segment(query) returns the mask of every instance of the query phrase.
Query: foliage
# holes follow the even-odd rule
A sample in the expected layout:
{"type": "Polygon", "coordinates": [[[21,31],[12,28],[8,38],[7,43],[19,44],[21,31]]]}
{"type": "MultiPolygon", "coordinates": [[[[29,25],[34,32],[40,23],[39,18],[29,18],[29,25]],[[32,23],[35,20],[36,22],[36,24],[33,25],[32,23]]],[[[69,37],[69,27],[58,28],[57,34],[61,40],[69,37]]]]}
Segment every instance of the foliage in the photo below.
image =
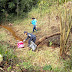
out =
{"type": "Polygon", "coordinates": [[[64,60],[63,59],[64,66],[59,70],[62,72],[71,72],[72,70],[72,47],[69,52],[70,52],[70,57],[68,59],[64,60]]]}
{"type": "Polygon", "coordinates": [[[15,54],[12,49],[6,47],[9,47],[6,45],[1,45],[0,43],[0,54],[4,55],[3,56],[3,60],[4,60],[8,62],[11,60],[15,63],[17,62],[15,62],[17,58],[15,54]]]}
{"type": "Polygon", "coordinates": [[[69,59],[65,61],[64,62],[64,68],[67,72],[68,71],[72,70],[72,48],[71,46],[70,53],[70,59],[69,59]]]}
{"type": "Polygon", "coordinates": [[[8,5],[9,3],[8,8],[12,9],[16,6],[15,5],[13,2],[9,2],[8,5]]]}
{"type": "MultiPolygon", "coordinates": [[[[54,56],[53,56],[54,54],[53,55],[51,53],[53,53],[53,52],[50,52],[49,54],[47,50],[47,54],[45,54],[45,51],[44,51],[44,58],[42,58],[43,60],[47,61],[46,64],[49,60],[47,60],[47,59],[52,57],[52,59],[50,61],[52,63],[52,61],[55,61],[55,59],[53,60],[53,58],[54,56]],[[51,57],[48,57],[50,55],[51,57]],[[47,55],[46,57],[45,55],[47,55]]],[[[22,63],[16,65],[19,67],[19,66],[21,66],[21,68],[25,68],[28,69],[32,67],[30,64],[30,62],[22,62],[22,63]]],[[[10,56],[9,56],[9,50],[11,52],[10,49],[8,49],[7,47],[9,46],[4,45],[3,47],[1,46],[2,48],[4,48],[4,49],[7,48],[6,51],[4,51],[5,54],[2,53],[3,55],[5,55],[6,58],[8,57],[9,59],[11,59],[11,57],[10,57],[12,54],[10,54],[10,56]],[[7,49],[8,49],[8,50],[7,49]],[[9,56],[9,57],[8,57],[9,56]]],[[[33,52],[31,50],[27,52],[27,55],[26,56],[28,55],[29,57],[28,60],[31,60],[31,57],[33,57],[35,55],[35,59],[37,55],[35,55],[35,53],[33,52]]],[[[44,67],[44,70],[50,70],[51,66],[48,65],[48,66],[46,66],[44,67]]],[[[23,12],[23,10],[22,10],[22,13],[20,12],[21,14],[20,15],[22,14],[22,16],[25,16],[25,12],[23,12]]],[[[11,15],[9,14],[9,16],[7,16],[8,19],[10,19],[9,21],[11,20],[11,15]]],[[[41,10],[45,10],[45,8],[46,6],[43,5],[43,6],[41,10]]],[[[55,72],[57,71],[58,72],[59,70],[58,68],[55,68],[55,72]]],[[[38,57],[40,55],[41,58],[41,54],[43,53],[42,51],[41,54],[39,54],[40,51],[37,54],[38,54],[38,57]]],[[[47,6],[51,6],[51,4],[47,6]]],[[[49,44],[52,45],[52,43],[49,44]]],[[[40,58],[40,61],[42,62],[40,58]]],[[[30,11],[29,9],[28,11],[30,11]]],[[[39,57],[37,59],[38,60],[39,57]]],[[[43,3],[40,3],[43,4],[43,3]]],[[[11,8],[9,7],[9,8],[11,8]]],[[[35,10],[36,11],[36,9],[35,10]]],[[[54,62],[53,63],[54,64],[54,62]]],[[[52,0],[51,0],[52,1],[52,0]]],[[[13,7],[14,8],[14,7],[13,7]]],[[[40,7],[41,8],[41,7],[40,7]]],[[[13,13],[14,14],[14,13],[13,13]]],[[[19,22],[19,21],[18,21],[19,22]]],[[[3,49],[2,49],[3,50],[3,49]]],[[[12,49],[11,49],[12,50],[12,49]]],[[[56,53],[57,54],[57,53],[56,53]]],[[[13,58],[12,58],[13,59],[13,58]]],[[[68,64],[68,63],[67,63],[68,64]]],[[[70,63],[69,63],[70,64],[70,63]]],[[[65,65],[66,66],[66,65],[65,65]]],[[[68,66],[67,66],[68,67],[68,66]]],[[[69,67],[70,68],[70,67],[69,67]]]]}
{"type": "MultiPolygon", "coordinates": [[[[56,5],[56,4],[58,0],[11,0],[10,2],[9,0],[0,0],[0,23],[1,21],[10,21],[11,19],[10,18],[14,18],[15,16],[19,16],[18,18],[20,17],[20,18],[23,18],[27,16],[28,12],[30,12],[32,8],[35,8],[37,7],[40,8],[40,10],[43,10],[44,11],[45,9],[49,9],[51,5],[52,6],[52,5],[56,5]],[[8,19],[6,19],[7,17],[8,19]],[[11,15],[11,14],[13,14],[11,15]],[[13,15],[13,16],[12,16],[13,15]]],[[[65,0],[59,0],[59,4],[61,4],[65,2],[65,0]]],[[[66,1],[69,1],[69,0],[66,1]]],[[[41,12],[40,12],[41,13],[41,12]]]]}
{"type": "Polygon", "coordinates": [[[26,69],[29,71],[32,71],[33,70],[33,66],[29,61],[27,62],[23,62],[16,65],[16,66],[20,68],[21,70],[26,69]]]}
{"type": "Polygon", "coordinates": [[[51,65],[47,65],[43,67],[43,70],[47,70],[51,71],[52,69],[51,65]]]}
{"type": "Polygon", "coordinates": [[[64,65],[62,69],[60,69],[60,71],[65,72],[71,72],[72,70],[72,59],[64,61],[64,65]]]}
{"type": "Polygon", "coordinates": [[[27,69],[28,69],[32,66],[30,62],[22,62],[24,63],[20,63],[21,67],[27,69]]]}
{"type": "Polygon", "coordinates": [[[65,4],[65,8],[59,13],[61,13],[60,16],[60,23],[61,21],[60,28],[60,34],[61,32],[60,39],[60,55],[63,57],[64,54],[67,53],[68,49],[67,51],[67,45],[70,34],[70,30],[72,25],[72,17],[71,19],[72,13],[71,15],[72,10],[68,11],[67,8],[66,1],[65,4]]]}
{"type": "Polygon", "coordinates": [[[49,44],[51,47],[52,43],[51,40],[49,44]]]}
{"type": "Polygon", "coordinates": [[[52,70],[55,72],[60,72],[60,69],[57,67],[52,70]]]}
{"type": "Polygon", "coordinates": [[[8,72],[10,72],[10,71],[12,67],[10,65],[7,69],[8,72]]]}
{"type": "MultiPolygon", "coordinates": [[[[10,0],[12,1],[6,0],[0,0],[0,21],[4,20],[3,19],[4,17],[7,22],[6,18],[12,14],[13,14],[12,18],[11,16],[12,19],[14,15],[14,18],[16,16],[17,16],[18,13],[18,16],[23,16],[23,18],[26,14],[26,13],[30,11],[33,6],[34,8],[37,4],[38,0],[33,1],[35,0],[10,0]]],[[[8,19],[9,19],[9,18],[8,17],[8,19]]]]}
{"type": "Polygon", "coordinates": [[[32,50],[31,48],[30,52],[29,50],[27,54],[30,56],[33,55],[34,57],[35,54],[32,50]]]}

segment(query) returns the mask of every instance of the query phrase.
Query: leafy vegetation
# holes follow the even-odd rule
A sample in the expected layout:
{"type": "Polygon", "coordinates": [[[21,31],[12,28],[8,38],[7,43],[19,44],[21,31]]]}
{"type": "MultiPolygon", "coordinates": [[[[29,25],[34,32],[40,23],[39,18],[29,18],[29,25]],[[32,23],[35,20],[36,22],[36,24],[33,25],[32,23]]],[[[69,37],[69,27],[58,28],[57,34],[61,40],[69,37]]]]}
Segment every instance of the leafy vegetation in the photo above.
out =
{"type": "Polygon", "coordinates": [[[16,63],[16,59],[17,59],[16,55],[14,53],[13,49],[6,48],[9,46],[5,45],[1,45],[0,43],[0,54],[4,55],[3,56],[3,60],[7,61],[8,62],[11,60],[15,61],[13,62],[16,63]]]}
{"type": "Polygon", "coordinates": [[[45,66],[44,66],[43,70],[47,70],[46,71],[48,70],[51,71],[52,69],[51,65],[47,65],[45,66]]]}
{"type": "MultiPolygon", "coordinates": [[[[63,4],[65,6],[64,2],[71,1],[72,1],[72,0],[67,0],[67,1],[65,0],[10,0],[12,1],[6,0],[0,0],[0,12],[1,16],[0,18],[1,22],[3,19],[5,22],[9,21],[10,23],[10,21],[14,23],[16,28],[18,28],[19,32],[21,30],[20,34],[23,33],[24,30],[26,30],[30,32],[31,32],[31,25],[28,23],[32,20],[29,20],[33,17],[36,17],[37,18],[39,22],[38,26],[43,29],[39,31],[38,31],[37,35],[38,34],[40,34],[40,38],[41,37],[41,33],[45,35],[47,35],[50,33],[50,29],[48,29],[51,24],[55,22],[50,22],[53,21],[56,19],[57,16],[59,19],[60,17],[62,25],[61,29],[62,27],[62,32],[61,37],[62,35],[61,39],[62,38],[60,43],[62,43],[61,49],[62,47],[62,53],[61,55],[65,53],[66,55],[67,53],[69,57],[66,60],[62,60],[66,58],[65,57],[65,56],[63,56],[64,58],[63,59],[59,56],[60,49],[59,48],[57,49],[52,49],[42,45],[36,52],[32,52],[34,51],[27,49],[29,48],[23,49],[19,49],[15,47],[14,48],[14,44],[16,46],[14,43],[16,42],[15,39],[11,39],[14,37],[10,37],[10,39],[8,39],[10,35],[11,34],[6,35],[7,32],[3,29],[0,30],[3,32],[0,32],[0,53],[3,57],[3,61],[6,61],[5,65],[7,66],[7,71],[9,71],[13,70],[18,72],[23,71],[28,71],[30,72],[35,71],[39,72],[42,71],[46,71],[63,72],[69,72],[67,71],[71,72],[72,70],[72,58],[71,54],[72,55],[70,51],[72,49],[71,45],[72,47],[71,43],[67,43],[69,42],[69,38],[71,26],[71,20],[72,22],[71,16],[72,18],[71,10],[67,9],[64,10],[63,4]],[[9,42],[12,42],[13,41],[12,47],[9,42]],[[66,12],[64,11],[67,10],[67,13],[68,14],[64,15],[66,12]],[[15,69],[12,68],[13,64],[15,68],[15,69]],[[10,64],[8,67],[6,63],[10,64]],[[55,13],[56,18],[52,15],[54,15],[55,13]],[[53,19],[52,20],[53,16],[55,18],[53,19]],[[15,51],[18,50],[20,51],[15,51]],[[61,18],[60,16],[61,14],[61,18]],[[25,20],[24,18],[25,16],[25,20]],[[67,21],[67,25],[66,23],[67,21]],[[44,25],[44,29],[43,27],[44,25]],[[48,34],[47,33],[48,31],[48,34]],[[15,54],[16,53],[18,54],[15,54]]],[[[50,40],[49,45],[52,46],[53,42],[51,41],[50,40]]],[[[1,67],[0,69],[3,70],[1,67]]],[[[21,36],[21,37],[25,38],[22,36],[21,36]]],[[[33,33],[35,34],[36,34],[36,33],[33,33]]]]}
{"type": "Polygon", "coordinates": [[[4,21],[11,21],[12,18],[17,16],[18,18],[18,16],[21,17],[25,17],[26,13],[30,11],[32,8],[33,6],[34,8],[37,4],[38,0],[33,1],[35,0],[10,0],[12,1],[6,0],[0,0],[0,16],[1,14],[0,20],[1,22],[4,18],[4,21]]]}
{"type": "MultiPolygon", "coordinates": [[[[19,17],[22,18],[29,16],[28,15],[27,16],[28,12],[30,12],[32,8],[38,8],[36,7],[40,8],[40,12],[42,9],[45,13],[45,9],[47,9],[51,7],[49,6],[56,4],[57,3],[61,4],[65,2],[65,0],[10,0],[12,1],[6,0],[0,0],[0,16],[1,14],[0,19],[0,23],[2,21],[7,22],[5,21],[9,21],[13,22],[10,20],[14,19],[15,20],[19,18],[19,17]]],[[[69,1],[71,0],[66,0],[69,1]]]]}

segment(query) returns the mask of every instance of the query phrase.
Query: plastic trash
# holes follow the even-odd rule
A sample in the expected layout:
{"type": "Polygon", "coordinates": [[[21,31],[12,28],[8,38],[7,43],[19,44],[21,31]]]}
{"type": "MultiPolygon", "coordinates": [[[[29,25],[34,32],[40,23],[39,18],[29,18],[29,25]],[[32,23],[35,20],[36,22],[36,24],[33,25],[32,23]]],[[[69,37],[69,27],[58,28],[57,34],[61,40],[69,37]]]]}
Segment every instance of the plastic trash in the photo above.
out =
{"type": "Polygon", "coordinates": [[[32,47],[33,52],[37,47],[37,46],[32,40],[31,43],[29,46],[31,49],[32,47]]]}
{"type": "Polygon", "coordinates": [[[18,49],[19,48],[23,48],[24,46],[23,42],[21,41],[20,40],[17,44],[18,49]]]}
{"type": "Polygon", "coordinates": [[[0,53],[0,64],[2,62],[3,58],[3,57],[0,53]]]}

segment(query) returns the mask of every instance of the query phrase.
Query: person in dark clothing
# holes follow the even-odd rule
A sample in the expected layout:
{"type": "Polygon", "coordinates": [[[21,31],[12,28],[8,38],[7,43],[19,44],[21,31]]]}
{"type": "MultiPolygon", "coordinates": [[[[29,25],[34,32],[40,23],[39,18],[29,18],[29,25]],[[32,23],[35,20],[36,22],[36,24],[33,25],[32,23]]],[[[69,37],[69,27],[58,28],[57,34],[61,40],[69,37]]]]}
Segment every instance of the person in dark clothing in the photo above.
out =
{"type": "Polygon", "coordinates": [[[31,41],[33,41],[35,44],[36,38],[36,36],[31,33],[29,33],[25,31],[24,30],[24,34],[28,36],[27,37],[25,40],[22,41],[24,42],[29,39],[28,44],[29,47],[31,41]]]}

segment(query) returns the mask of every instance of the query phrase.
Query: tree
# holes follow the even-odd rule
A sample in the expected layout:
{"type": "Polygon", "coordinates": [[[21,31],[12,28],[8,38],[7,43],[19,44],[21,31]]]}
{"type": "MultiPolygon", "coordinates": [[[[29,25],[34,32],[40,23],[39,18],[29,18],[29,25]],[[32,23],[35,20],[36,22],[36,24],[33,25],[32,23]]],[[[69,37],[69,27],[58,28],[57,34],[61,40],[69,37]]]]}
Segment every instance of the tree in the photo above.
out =
{"type": "MultiPolygon", "coordinates": [[[[32,9],[32,7],[35,7],[37,4],[38,3],[38,0],[0,0],[0,14],[1,16],[0,16],[0,20],[4,20],[4,21],[10,20],[10,18],[13,18],[13,17],[17,16],[17,18],[19,18],[19,16],[21,16],[24,17],[32,9]],[[5,19],[6,18],[6,19],[5,19]]],[[[12,19],[11,20],[12,20],[12,19]]]]}
{"type": "Polygon", "coordinates": [[[72,10],[67,11],[67,9],[66,0],[65,1],[65,5],[64,9],[65,7],[64,12],[65,13],[61,14],[60,19],[61,24],[60,27],[61,36],[60,37],[60,54],[63,58],[67,52],[67,44],[69,37],[72,24],[71,25],[72,20],[72,16],[71,12],[72,10]]]}

